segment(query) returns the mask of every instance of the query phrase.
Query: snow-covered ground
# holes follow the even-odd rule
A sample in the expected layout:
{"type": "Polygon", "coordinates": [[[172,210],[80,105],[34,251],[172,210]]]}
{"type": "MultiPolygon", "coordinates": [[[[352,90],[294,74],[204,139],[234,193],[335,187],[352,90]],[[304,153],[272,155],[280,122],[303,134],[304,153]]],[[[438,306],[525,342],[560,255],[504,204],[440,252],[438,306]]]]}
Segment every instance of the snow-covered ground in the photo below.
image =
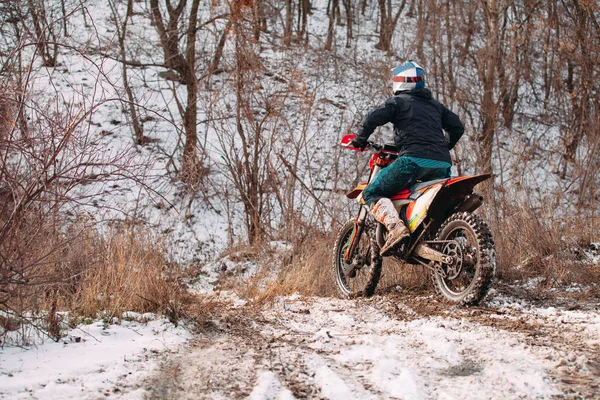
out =
{"type": "Polygon", "coordinates": [[[157,369],[157,357],[166,353],[179,352],[191,335],[189,331],[181,327],[176,327],[167,320],[151,315],[138,315],[129,312],[127,320],[110,324],[99,321],[70,330],[64,338],[57,342],[47,339],[32,346],[24,347],[16,347],[6,346],[0,350],[0,398],[7,399],[94,399],[112,396],[122,396],[129,399],[142,399],[146,390],[144,383],[157,369]]]}
{"type": "Polygon", "coordinates": [[[515,399],[594,398],[600,383],[600,317],[597,303],[575,311],[576,302],[554,307],[536,306],[525,300],[494,292],[482,307],[461,309],[432,296],[396,293],[359,300],[341,300],[324,298],[280,297],[273,305],[253,316],[231,309],[209,330],[194,339],[185,353],[173,357],[163,365],[162,373],[156,376],[149,398],[215,399],[246,398],[255,400],[308,398],[331,399],[515,399]]]}
{"type": "Polygon", "coordinates": [[[100,321],[71,330],[61,342],[46,341],[28,348],[6,346],[0,350],[0,398],[75,399],[119,398],[128,399],[220,399],[243,398],[255,400],[280,399],[536,399],[597,398],[600,382],[600,302],[592,287],[577,286],[561,292],[549,291],[539,298],[536,281],[524,286],[497,284],[480,307],[462,308],[428,293],[418,293],[396,289],[367,299],[345,300],[329,298],[291,296],[275,298],[273,303],[260,308],[239,299],[231,292],[219,291],[212,301],[219,304],[194,333],[153,316],[130,314],[119,323],[108,324],[100,321]]]}

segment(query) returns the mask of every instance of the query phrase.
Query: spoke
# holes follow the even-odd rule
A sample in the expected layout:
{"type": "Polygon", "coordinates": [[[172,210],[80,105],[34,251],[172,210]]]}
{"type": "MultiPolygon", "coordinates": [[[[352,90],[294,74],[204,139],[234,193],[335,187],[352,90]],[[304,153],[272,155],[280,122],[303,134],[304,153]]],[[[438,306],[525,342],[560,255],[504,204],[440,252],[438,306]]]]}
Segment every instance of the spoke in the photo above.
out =
{"type": "Polygon", "coordinates": [[[370,258],[370,242],[366,237],[361,240],[355,250],[352,260],[348,263],[345,262],[344,255],[349,246],[352,239],[352,231],[349,231],[345,236],[346,245],[342,247],[338,258],[340,262],[339,268],[342,268],[340,272],[340,277],[344,285],[350,293],[354,293],[363,289],[367,283],[370,277],[371,267],[369,262],[370,258]],[[343,264],[354,266],[356,275],[353,277],[345,275],[343,272],[343,264]]]}

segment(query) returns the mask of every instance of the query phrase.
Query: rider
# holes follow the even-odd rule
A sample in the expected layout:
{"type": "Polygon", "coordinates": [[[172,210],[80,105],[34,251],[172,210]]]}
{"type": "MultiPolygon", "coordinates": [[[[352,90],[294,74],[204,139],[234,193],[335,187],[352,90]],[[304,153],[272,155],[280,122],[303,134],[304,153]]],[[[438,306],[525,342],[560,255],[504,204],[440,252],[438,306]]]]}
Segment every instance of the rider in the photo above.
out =
{"type": "Polygon", "coordinates": [[[415,62],[409,60],[392,70],[392,83],[394,96],[369,112],[360,124],[358,132],[351,145],[363,150],[367,145],[367,140],[377,127],[392,122],[394,126],[395,143],[399,150],[399,157],[390,165],[382,170],[378,176],[364,189],[362,196],[375,219],[385,225],[388,230],[388,237],[381,251],[381,255],[387,255],[391,249],[411,234],[404,224],[389,197],[414,184],[417,180],[424,181],[450,177],[451,161],[449,150],[453,148],[464,132],[464,126],[459,117],[433,98],[429,89],[425,88],[425,71],[415,62]],[[443,130],[448,133],[449,141],[445,136],[443,130]]]}

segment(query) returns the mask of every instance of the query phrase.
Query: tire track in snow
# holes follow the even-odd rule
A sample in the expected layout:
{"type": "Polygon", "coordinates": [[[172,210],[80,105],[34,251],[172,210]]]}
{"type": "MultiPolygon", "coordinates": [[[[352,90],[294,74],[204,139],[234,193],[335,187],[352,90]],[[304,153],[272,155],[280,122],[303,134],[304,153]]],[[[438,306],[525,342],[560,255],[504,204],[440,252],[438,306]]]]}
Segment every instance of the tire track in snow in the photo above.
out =
{"type": "Polygon", "coordinates": [[[561,393],[557,398],[600,398],[600,308],[600,301],[593,291],[584,296],[579,291],[569,292],[550,291],[541,293],[537,290],[498,284],[482,307],[461,308],[435,297],[427,297],[404,294],[385,296],[393,304],[386,307],[388,314],[405,320],[407,313],[393,306],[397,303],[410,305],[412,317],[436,316],[460,318],[501,331],[519,333],[521,342],[531,347],[539,356],[552,362],[548,373],[557,384],[561,393]]]}
{"type": "MultiPolygon", "coordinates": [[[[333,365],[355,365],[363,369],[367,382],[363,385],[380,398],[437,398],[445,396],[449,398],[465,398],[465,392],[474,394],[470,398],[502,398],[514,396],[549,396],[558,393],[549,380],[545,370],[549,363],[535,357],[515,338],[489,328],[471,324],[466,321],[437,318],[415,319],[411,321],[400,321],[389,318],[373,306],[374,302],[388,301],[380,297],[363,301],[352,302],[335,300],[320,301],[310,305],[311,315],[297,314],[285,319],[289,314],[280,314],[279,321],[293,335],[306,334],[316,332],[308,341],[308,349],[329,353],[333,365]],[[339,312],[339,307],[349,306],[344,312],[339,312]]],[[[288,303],[283,309],[292,310],[294,305],[288,303]]],[[[274,331],[275,336],[286,333],[274,331]]],[[[356,392],[354,398],[362,398],[356,392]]]]}
{"type": "MultiPolygon", "coordinates": [[[[319,298],[284,297],[276,299],[273,307],[261,311],[259,316],[235,329],[211,334],[212,339],[190,348],[188,353],[169,363],[179,365],[176,390],[167,391],[170,396],[153,398],[248,398],[253,400],[272,399],[437,399],[578,398],[593,397],[596,392],[590,380],[594,374],[587,374],[583,380],[573,383],[565,382],[565,377],[576,380],[577,374],[564,374],[573,367],[572,356],[580,362],[589,362],[592,356],[582,361],[579,353],[569,346],[594,338],[594,314],[559,314],[570,321],[587,316],[588,325],[574,326],[580,336],[558,339],[561,333],[567,332],[551,318],[545,320],[539,316],[544,313],[556,316],[552,312],[539,308],[510,310],[498,303],[498,295],[486,306],[478,308],[459,308],[431,296],[386,294],[368,299],[346,300],[319,298]],[[568,360],[564,366],[555,367],[562,357],[568,360]]],[[[585,351],[594,349],[593,343],[586,343],[585,351]]],[[[244,309],[235,311],[244,314],[244,309]]]]}

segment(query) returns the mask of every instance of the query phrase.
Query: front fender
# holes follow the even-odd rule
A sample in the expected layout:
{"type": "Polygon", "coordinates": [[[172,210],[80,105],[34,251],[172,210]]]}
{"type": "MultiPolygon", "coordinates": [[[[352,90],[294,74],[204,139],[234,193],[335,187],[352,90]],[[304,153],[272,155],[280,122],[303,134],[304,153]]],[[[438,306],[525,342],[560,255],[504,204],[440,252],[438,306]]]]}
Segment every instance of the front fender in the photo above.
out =
{"type": "Polygon", "coordinates": [[[366,182],[364,182],[359,185],[355,187],[352,191],[348,192],[346,195],[347,198],[354,199],[358,197],[366,187],[369,184],[366,182]]]}

